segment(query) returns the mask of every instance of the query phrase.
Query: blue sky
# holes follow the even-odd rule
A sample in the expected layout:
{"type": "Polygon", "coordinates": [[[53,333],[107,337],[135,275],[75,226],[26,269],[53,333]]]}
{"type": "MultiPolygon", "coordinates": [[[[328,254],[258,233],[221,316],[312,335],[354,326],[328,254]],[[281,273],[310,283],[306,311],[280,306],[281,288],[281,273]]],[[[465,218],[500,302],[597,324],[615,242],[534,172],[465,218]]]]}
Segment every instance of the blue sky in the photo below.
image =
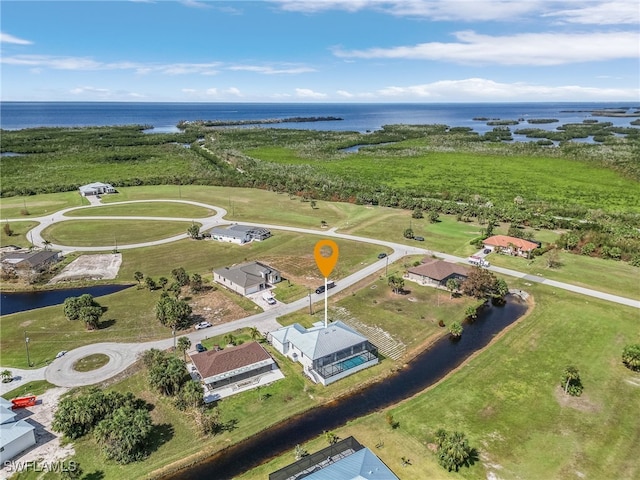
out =
{"type": "Polygon", "coordinates": [[[640,7],[637,0],[408,0],[396,1],[368,0],[156,1],[53,1],[3,0],[0,5],[1,100],[19,101],[320,102],[497,102],[548,101],[640,101],[640,7]]]}

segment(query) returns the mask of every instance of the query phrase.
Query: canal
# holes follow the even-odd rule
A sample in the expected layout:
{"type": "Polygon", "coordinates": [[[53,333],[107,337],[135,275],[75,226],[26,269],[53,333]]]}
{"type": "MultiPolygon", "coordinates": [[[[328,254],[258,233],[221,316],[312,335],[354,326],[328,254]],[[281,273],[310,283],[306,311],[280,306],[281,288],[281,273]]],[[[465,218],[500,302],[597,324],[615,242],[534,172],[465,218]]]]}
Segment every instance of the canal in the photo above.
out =
{"type": "Polygon", "coordinates": [[[528,305],[517,296],[509,295],[506,305],[482,307],[476,320],[464,323],[464,331],[460,339],[454,341],[448,336],[442,337],[429,348],[414,358],[403,368],[396,373],[351,395],[299,415],[213,455],[197,465],[189,467],[165,478],[176,480],[203,478],[230,479],[286,452],[292,452],[297,444],[302,444],[326,431],[334,430],[349,421],[390,406],[423,390],[435,383],[457,367],[473,353],[488,345],[492,339],[526,312],[528,305]]]}

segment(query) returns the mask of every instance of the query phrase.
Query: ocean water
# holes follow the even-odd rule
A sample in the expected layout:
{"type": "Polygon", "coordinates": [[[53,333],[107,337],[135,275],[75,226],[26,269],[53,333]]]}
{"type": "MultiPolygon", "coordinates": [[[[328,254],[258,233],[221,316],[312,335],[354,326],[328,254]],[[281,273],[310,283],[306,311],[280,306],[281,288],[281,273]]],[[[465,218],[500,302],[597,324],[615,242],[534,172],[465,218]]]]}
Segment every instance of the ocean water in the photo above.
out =
{"type": "Polygon", "coordinates": [[[482,117],[505,120],[524,120],[511,129],[531,126],[552,130],[565,123],[581,123],[586,119],[596,119],[601,122],[607,121],[619,126],[630,126],[633,117],[593,117],[591,112],[606,108],[623,108],[631,112],[638,111],[640,105],[627,103],[496,103],[398,104],[295,103],[159,103],[73,102],[0,102],[0,128],[10,130],[40,127],[68,127],[140,124],[153,126],[155,132],[169,132],[178,131],[176,125],[182,120],[248,120],[279,119],[295,117],[339,117],[344,120],[332,121],[268,124],[264,127],[352,131],[365,132],[380,129],[383,125],[398,124],[443,124],[453,126],[471,127],[480,134],[493,128],[474,118],[482,117]],[[529,125],[526,119],[559,119],[558,123],[529,125]]]}

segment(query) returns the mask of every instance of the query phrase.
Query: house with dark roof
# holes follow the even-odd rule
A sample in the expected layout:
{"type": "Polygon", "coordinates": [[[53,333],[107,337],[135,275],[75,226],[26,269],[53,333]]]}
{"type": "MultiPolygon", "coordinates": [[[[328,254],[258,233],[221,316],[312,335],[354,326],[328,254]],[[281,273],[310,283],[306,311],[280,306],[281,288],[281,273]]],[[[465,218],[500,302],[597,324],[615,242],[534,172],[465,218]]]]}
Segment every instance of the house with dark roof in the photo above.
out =
{"type": "Polygon", "coordinates": [[[215,227],[205,232],[205,237],[209,237],[217,241],[235,243],[240,245],[253,241],[263,241],[271,236],[271,231],[265,228],[247,225],[241,225],[235,224],[228,227],[215,227]]]}
{"type": "Polygon", "coordinates": [[[245,295],[252,294],[271,287],[282,280],[280,272],[261,262],[248,262],[229,267],[213,270],[213,277],[216,282],[235,292],[245,295]]]}
{"type": "Polygon", "coordinates": [[[194,367],[205,387],[205,401],[209,402],[261,386],[267,385],[284,377],[276,363],[266,350],[258,342],[248,342],[238,346],[228,347],[222,350],[214,351],[207,351],[191,355],[191,359],[194,367]]]}
{"type": "Polygon", "coordinates": [[[103,183],[99,182],[96,182],[81,186],[80,185],[79,190],[82,196],[86,196],[103,194],[108,193],[117,193],[116,189],[110,184],[103,183]]]}
{"type": "Polygon", "coordinates": [[[12,272],[19,276],[27,276],[40,273],[44,271],[52,265],[56,263],[62,258],[60,251],[37,250],[28,250],[24,249],[5,252],[0,253],[0,261],[3,271],[8,272],[12,272]]]}
{"type": "Polygon", "coordinates": [[[406,278],[423,285],[446,286],[446,282],[450,279],[455,279],[461,282],[465,280],[469,273],[469,268],[461,265],[436,259],[428,258],[421,265],[407,269],[406,278]]]}
{"type": "Polygon", "coordinates": [[[530,258],[532,251],[541,245],[537,243],[519,238],[502,235],[495,235],[483,240],[483,245],[493,251],[505,254],[530,258]]]}
{"type": "Polygon", "coordinates": [[[312,454],[303,457],[299,460],[269,475],[269,480],[293,480],[297,479],[314,480],[399,480],[397,476],[368,448],[360,444],[355,438],[351,436],[312,454]]]}
{"type": "Polygon", "coordinates": [[[313,381],[326,386],[342,378],[374,365],[378,363],[377,348],[365,337],[341,321],[336,321],[326,325],[320,321],[308,329],[297,323],[278,329],[268,334],[274,348],[287,357],[302,364],[304,373],[313,381]]]}

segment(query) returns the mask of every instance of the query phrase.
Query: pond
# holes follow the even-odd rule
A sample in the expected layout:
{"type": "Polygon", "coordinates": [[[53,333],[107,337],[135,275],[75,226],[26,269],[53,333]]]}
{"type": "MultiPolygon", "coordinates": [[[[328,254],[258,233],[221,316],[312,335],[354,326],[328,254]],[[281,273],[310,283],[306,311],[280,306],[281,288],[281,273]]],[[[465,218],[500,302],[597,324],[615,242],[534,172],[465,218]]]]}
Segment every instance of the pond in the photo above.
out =
{"type": "Polygon", "coordinates": [[[15,292],[1,293],[0,310],[0,315],[6,315],[64,303],[64,300],[69,297],[76,297],[86,293],[90,294],[94,297],[99,297],[123,290],[132,286],[130,283],[126,285],[102,285],[68,289],[48,290],[25,292],[15,292]]]}
{"type": "Polygon", "coordinates": [[[457,367],[474,352],[488,345],[492,338],[523,315],[527,309],[526,303],[516,296],[510,295],[505,306],[488,306],[481,309],[475,321],[465,323],[462,338],[454,341],[448,336],[442,337],[395,374],[358,392],[327,405],[321,406],[286,421],[216,454],[200,463],[167,477],[176,480],[185,480],[195,478],[232,478],[286,452],[293,452],[296,445],[304,443],[326,431],[334,430],[349,421],[390,406],[423,390],[435,383],[457,367]]]}

